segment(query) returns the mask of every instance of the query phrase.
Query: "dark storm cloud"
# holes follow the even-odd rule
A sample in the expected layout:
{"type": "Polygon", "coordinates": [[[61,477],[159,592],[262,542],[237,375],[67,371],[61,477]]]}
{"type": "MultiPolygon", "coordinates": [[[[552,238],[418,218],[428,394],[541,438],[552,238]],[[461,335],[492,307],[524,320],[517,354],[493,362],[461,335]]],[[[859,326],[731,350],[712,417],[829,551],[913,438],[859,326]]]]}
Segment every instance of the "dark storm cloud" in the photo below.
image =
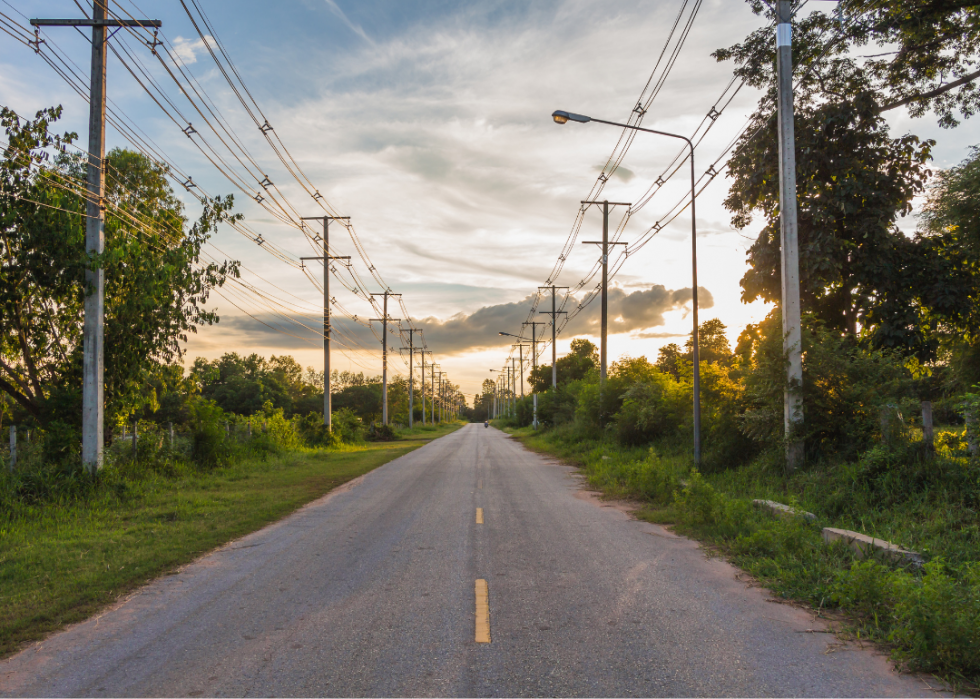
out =
{"type": "MultiPolygon", "coordinates": [[[[442,321],[427,317],[416,324],[423,328],[427,344],[438,351],[453,353],[473,349],[505,346],[514,342],[514,338],[499,336],[500,331],[519,334],[523,322],[527,320],[533,297],[529,296],[519,302],[485,307],[467,316],[461,315],[442,321]]],[[[650,288],[629,293],[619,288],[612,288],[609,292],[610,333],[625,333],[665,325],[664,314],[684,307],[692,298],[691,289],[668,290],[662,285],[655,285],[650,288]]],[[[600,306],[598,297],[565,325],[564,336],[597,335],[600,330],[600,306]]],[[[713,307],[713,298],[707,289],[699,287],[700,308],[713,307]]],[[[565,309],[571,313],[577,309],[578,302],[570,300],[565,309]]],[[[550,304],[544,299],[538,307],[539,312],[550,309],[550,304]]],[[[551,317],[539,313],[537,320],[549,322],[551,317]]]]}
{"type": "MultiPolygon", "coordinates": [[[[426,345],[436,352],[447,354],[506,346],[514,342],[514,338],[498,335],[502,331],[520,335],[521,324],[527,320],[533,297],[529,296],[517,302],[486,306],[468,315],[460,314],[446,320],[430,317],[415,321],[415,326],[422,329],[426,345]]],[[[692,300],[691,288],[671,290],[660,284],[630,293],[616,287],[609,290],[609,333],[628,333],[663,326],[665,313],[683,308],[692,300]]],[[[235,316],[221,320],[224,331],[239,333],[249,345],[287,349],[299,349],[321,346],[318,323],[302,319],[306,325],[317,329],[312,331],[280,319],[257,320],[249,317],[235,316]],[[285,329],[295,337],[271,329],[268,325],[275,325],[285,329]]],[[[561,333],[565,336],[598,335],[600,331],[600,305],[598,297],[570,320],[561,333]]],[[[381,349],[378,337],[370,329],[343,318],[334,318],[336,342],[341,348],[351,335],[364,347],[381,349]]],[[[699,287],[699,306],[704,309],[713,307],[713,298],[707,289],[699,287]]],[[[565,307],[571,314],[576,310],[580,301],[570,299],[565,307]]],[[[539,305],[538,311],[550,309],[550,303],[545,299],[539,305]]],[[[389,335],[389,347],[393,349],[399,346],[396,339],[389,335]]],[[[548,323],[550,317],[539,313],[537,320],[548,323]]],[[[543,327],[538,332],[548,334],[543,327]]],[[[660,336],[648,333],[641,336],[660,336]]]]}

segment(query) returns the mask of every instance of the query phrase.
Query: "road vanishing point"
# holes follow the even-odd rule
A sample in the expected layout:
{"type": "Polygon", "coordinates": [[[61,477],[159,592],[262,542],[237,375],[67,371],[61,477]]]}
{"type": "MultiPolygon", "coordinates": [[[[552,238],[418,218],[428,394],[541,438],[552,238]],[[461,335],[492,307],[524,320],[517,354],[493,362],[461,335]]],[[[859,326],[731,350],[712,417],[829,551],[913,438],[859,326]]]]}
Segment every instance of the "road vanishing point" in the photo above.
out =
{"type": "Polygon", "coordinates": [[[696,542],[637,520],[585,490],[577,470],[530,451],[501,431],[471,424],[369,473],[274,524],[216,550],[171,575],[156,580],[94,618],[62,631],[0,663],[0,693],[7,696],[916,696],[931,693],[921,679],[895,672],[883,654],[842,643],[807,611],[775,602],[764,590],[737,579],[738,570],[722,560],[706,556],[696,542]]]}

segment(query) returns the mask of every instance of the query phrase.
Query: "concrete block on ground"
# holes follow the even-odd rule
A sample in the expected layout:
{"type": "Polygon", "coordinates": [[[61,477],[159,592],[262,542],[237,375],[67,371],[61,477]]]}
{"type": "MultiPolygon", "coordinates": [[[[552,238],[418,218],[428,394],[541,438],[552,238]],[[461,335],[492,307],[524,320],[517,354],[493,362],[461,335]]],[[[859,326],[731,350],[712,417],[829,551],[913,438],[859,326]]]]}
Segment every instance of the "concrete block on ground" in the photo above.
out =
{"type": "Polygon", "coordinates": [[[770,500],[756,499],[752,501],[753,505],[759,508],[767,509],[777,516],[784,518],[798,517],[802,517],[810,521],[816,521],[816,516],[812,513],[804,511],[799,511],[786,505],[770,500]]]}
{"type": "Polygon", "coordinates": [[[895,562],[920,565],[924,562],[921,554],[904,549],[890,542],[853,531],[827,527],[821,531],[825,542],[843,541],[856,552],[859,558],[864,558],[870,554],[879,552],[895,562]]]}

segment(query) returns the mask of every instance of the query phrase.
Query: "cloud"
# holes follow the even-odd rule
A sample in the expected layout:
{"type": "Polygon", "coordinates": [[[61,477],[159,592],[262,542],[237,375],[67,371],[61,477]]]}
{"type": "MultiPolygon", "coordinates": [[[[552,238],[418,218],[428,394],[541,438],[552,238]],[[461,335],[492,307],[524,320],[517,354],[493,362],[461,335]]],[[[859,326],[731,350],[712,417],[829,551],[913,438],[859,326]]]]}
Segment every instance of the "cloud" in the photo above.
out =
{"type": "Polygon", "coordinates": [[[202,38],[192,40],[177,36],[172,43],[174,56],[185,65],[192,65],[196,63],[198,58],[198,53],[207,49],[207,44],[204,42],[215,43],[210,35],[206,35],[202,38]]]}
{"type": "MultiPolygon", "coordinates": [[[[630,182],[636,175],[633,171],[620,164],[611,175],[625,182],[630,182]]],[[[605,172],[605,165],[597,165],[593,167],[593,171],[600,173],[605,172]]]]}
{"type": "MultiPolygon", "coordinates": [[[[444,320],[432,316],[415,321],[414,325],[422,330],[426,345],[442,355],[505,347],[516,342],[516,338],[498,335],[500,331],[518,333],[526,319],[534,297],[530,295],[518,301],[485,306],[470,314],[461,313],[444,320]]],[[[629,333],[665,326],[665,313],[686,308],[692,297],[691,288],[671,290],[661,285],[654,285],[649,288],[628,293],[619,287],[610,288],[608,301],[610,334],[629,333]]],[[[317,345],[321,342],[319,334],[275,318],[255,319],[243,316],[232,316],[220,321],[224,332],[242,335],[242,341],[255,346],[299,349],[317,345]],[[295,338],[270,329],[268,325],[284,326],[295,338]]],[[[598,295],[562,328],[563,337],[600,334],[601,321],[598,295]]],[[[335,318],[333,323],[338,333],[338,340],[349,343],[352,336],[360,345],[373,349],[380,344],[374,332],[381,330],[379,325],[373,330],[344,318],[335,318]]],[[[711,292],[699,286],[699,304],[702,309],[711,308],[714,304],[711,292]]],[[[584,296],[580,298],[571,297],[565,307],[571,315],[584,300],[584,296]]],[[[647,333],[638,337],[679,337],[684,335],[668,333],[647,333]]],[[[303,317],[302,322],[311,327],[317,326],[316,322],[303,317]]],[[[540,314],[536,320],[550,323],[549,316],[540,314]]],[[[540,328],[538,337],[550,335],[548,329],[540,328]]],[[[389,338],[389,347],[398,347],[397,342],[389,338]]],[[[539,310],[545,310],[545,304],[539,304],[539,310]]],[[[530,329],[525,334],[530,339],[530,329]]]]}
{"type": "Polygon", "coordinates": [[[362,27],[352,22],[334,0],[324,0],[329,10],[336,16],[341,19],[344,24],[352,31],[363,39],[373,47],[375,43],[366,33],[362,27]]]}

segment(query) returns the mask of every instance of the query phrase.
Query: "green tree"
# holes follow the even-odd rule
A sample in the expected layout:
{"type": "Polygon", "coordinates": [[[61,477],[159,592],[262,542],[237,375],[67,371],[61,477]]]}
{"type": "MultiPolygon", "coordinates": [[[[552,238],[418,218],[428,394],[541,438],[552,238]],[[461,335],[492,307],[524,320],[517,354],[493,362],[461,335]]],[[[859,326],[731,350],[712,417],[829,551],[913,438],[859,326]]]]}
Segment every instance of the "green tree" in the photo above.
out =
{"type": "MultiPolygon", "coordinates": [[[[958,124],[957,114],[971,117],[980,107],[980,90],[976,89],[980,73],[980,7],[972,0],[851,0],[837,8],[843,11],[843,17],[821,12],[802,13],[793,23],[793,59],[796,94],[805,99],[814,94],[821,102],[845,101],[861,91],[872,99],[876,115],[905,106],[915,118],[932,110],[944,128],[958,124]],[[866,48],[873,45],[885,49],[868,57],[866,48]]],[[[712,54],[719,60],[733,60],[736,64],[735,74],[752,86],[766,91],[759,112],[769,116],[775,107],[775,46],[771,24],[753,32],[742,42],[712,54]]],[[[763,0],[745,0],[753,12],[774,20],[773,3],[763,0]]]]}
{"type": "Polygon", "coordinates": [[[946,353],[958,390],[968,390],[980,381],[980,148],[973,146],[968,158],[958,166],[939,172],[925,204],[917,236],[918,245],[927,251],[923,256],[936,267],[907,281],[918,296],[917,302],[928,309],[927,321],[946,349],[946,353]]]}
{"type": "Polygon", "coordinates": [[[670,343],[660,348],[656,365],[659,370],[665,374],[669,374],[676,379],[680,378],[681,367],[684,361],[684,354],[676,343],[670,343]]]}
{"type": "MultiPolygon", "coordinates": [[[[892,139],[881,113],[904,104],[918,114],[932,108],[944,123],[955,123],[954,111],[970,116],[978,101],[971,71],[977,60],[977,26],[957,26],[958,21],[975,22],[978,13],[963,3],[937,3],[926,0],[867,2],[860,0],[846,7],[849,14],[843,25],[821,12],[812,12],[794,23],[795,111],[801,290],[804,311],[813,313],[829,330],[854,335],[860,329],[872,346],[899,348],[924,360],[932,357],[937,345],[923,329],[921,309],[907,280],[925,277],[936,267],[926,247],[914,245],[896,226],[897,218],[910,212],[912,199],[925,189],[932,143],[909,134],[892,139]],[[899,44],[900,50],[865,61],[855,56],[854,48],[868,44],[899,44]],[[942,72],[962,75],[965,82],[947,84],[942,72]],[[932,42],[927,50],[917,44],[916,37],[932,42]]],[[[735,60],[737,74],[764,91],[755,119],[755,127],[744,136],[729,164],[733,185],[725,205],[734,213],[733,225],[744,228],[755,211],[761,212],[767,223],[749,253],[750,268],[742,280],[744,301],[760,298],[778,303],[781,296],[778,191],[778,152],[776,147],[774,45],[768,30],[758,30],[736,46],[714,52],[718,60],[735,60]]],[[[761,2],[749,0],[754,12],[767,11],[761,2]]]]}
{"type": "Polygon", "coordinates": [[[0,387],[26,413],[43,424],[57,419],[74,426],[80,422],[80,404],[83,300],[87,292],[84,272],[98,264],[105,270],[105,392],[107,421],[122,413],[128,414],[147,397],[142,388],[159,364],[170,364],[182,356],[181,342],[199,327],[218,322],[217,314],[204,308],[210,292],[238,273],[237,262],[202,263],[200,250],[221,222],[231,218],[232,198],[208,200],[198,221],[188,228],[183,209],[167,182],[167,168],[129,151],[115,149],[106,157],[107,183],[106,250],[101,256],[89,256],[84,246],[83,162],[61,154],[52,168],[45,165],[50,153],[73,141],[75,134],[52,135],[48,128],[61,116],[60,107],[40,111],[33,120],[22,122],[12,111],[0,108],[0,122],[6,130],[8,144],[0,165],[0,365],[0,387]]]}
{"type": "MultiPolygon", "coordinates": [[[[559,385],[584,378],[589,372],[598,368],[599,360],[597,346],[582,337],[572,340],[569,353],[563,357],[557,360],[557,381],[559,385]]],[[[529,374],[529,380],[533,392],[543,392],[551,386],[551,365],[540,365],[529,374]]]]}
{"type": "MultiPolygon", "coordinates": [[[[732,352],[725,332],[728,328],[718,319],[710,319],[700,323],[698,336],[699,340],[699,359],[702,362],[727,365],[732,361],[732,352]]],[[[686,351],[685,357],[689,362],[693,362],[693,332],[685,344],[686,351]]]]}

